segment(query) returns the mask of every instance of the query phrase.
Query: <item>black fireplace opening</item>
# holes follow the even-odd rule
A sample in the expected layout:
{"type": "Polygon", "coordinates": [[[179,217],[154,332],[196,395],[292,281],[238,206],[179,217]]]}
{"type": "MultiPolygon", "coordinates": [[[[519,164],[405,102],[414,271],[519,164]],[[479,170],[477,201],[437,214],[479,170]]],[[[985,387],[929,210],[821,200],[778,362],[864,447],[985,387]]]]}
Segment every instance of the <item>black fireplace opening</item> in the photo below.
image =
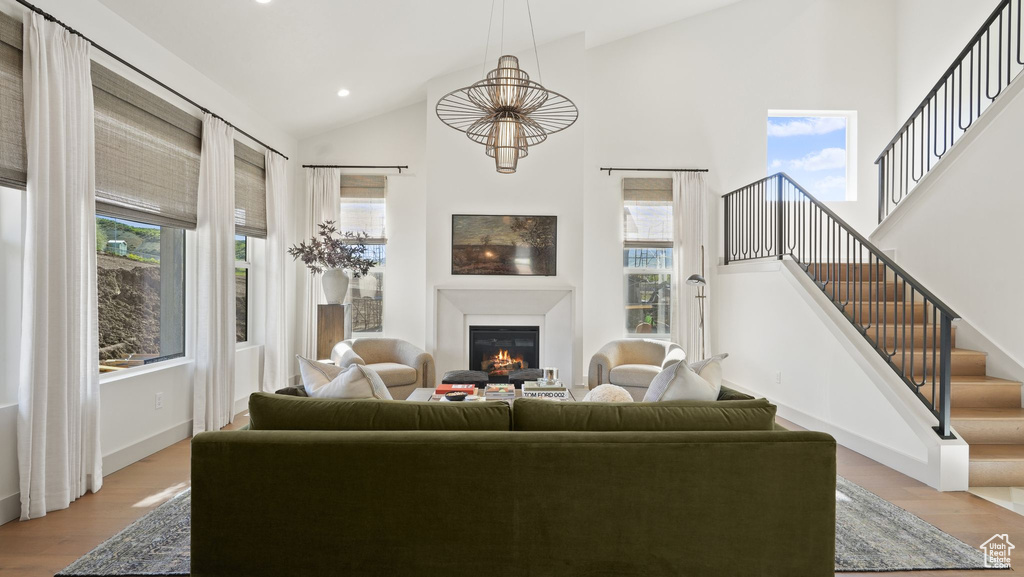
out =
{"type": "Polygon", "coordinates": [[[469,369],[486,372],[491,383],[509,383],[509,373],[520,369],[539,368],[539,327],[533,326],[469,326],[469,369]]]}

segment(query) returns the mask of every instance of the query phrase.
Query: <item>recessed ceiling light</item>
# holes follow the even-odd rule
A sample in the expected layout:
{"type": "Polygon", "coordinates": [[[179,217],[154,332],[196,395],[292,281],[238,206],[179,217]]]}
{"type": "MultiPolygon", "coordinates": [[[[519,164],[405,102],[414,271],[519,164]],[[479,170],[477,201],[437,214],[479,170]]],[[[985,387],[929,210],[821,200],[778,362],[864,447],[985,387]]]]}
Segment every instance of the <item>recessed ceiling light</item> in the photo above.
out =
{"type": "Polygon", "coordinates": [[[263,4],[267,4],[271,2],[271,0],[256,0],[257,3],[263,4]]]}
{"type": "Polygon", "coordinates": [[[348,96],[351,92],[347,89],[343,88],[336,93],[340,97],[344,97],[348,96]]]}

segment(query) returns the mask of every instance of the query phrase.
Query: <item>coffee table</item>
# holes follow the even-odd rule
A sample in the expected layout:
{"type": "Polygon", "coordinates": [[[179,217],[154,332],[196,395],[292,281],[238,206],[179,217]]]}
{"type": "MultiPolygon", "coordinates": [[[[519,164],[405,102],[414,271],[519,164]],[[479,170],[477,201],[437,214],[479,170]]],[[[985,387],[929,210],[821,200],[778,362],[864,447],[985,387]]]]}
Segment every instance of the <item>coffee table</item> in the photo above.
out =
{"type": "MultiPolygon", "coordinates": [[[[435,398],[434,392],[435,388],[416,388],[413,392],[406,400],[423,402],[432,401],[440,401],[439,397],[435,398]]],[[[559,402],[576,402],[581,401],[590,390],[586,387],[569,387],[569,399],[559,402]]],[[[516,398],[520,398],[522,394],[521,389],[516,389],[516,398]]]]}

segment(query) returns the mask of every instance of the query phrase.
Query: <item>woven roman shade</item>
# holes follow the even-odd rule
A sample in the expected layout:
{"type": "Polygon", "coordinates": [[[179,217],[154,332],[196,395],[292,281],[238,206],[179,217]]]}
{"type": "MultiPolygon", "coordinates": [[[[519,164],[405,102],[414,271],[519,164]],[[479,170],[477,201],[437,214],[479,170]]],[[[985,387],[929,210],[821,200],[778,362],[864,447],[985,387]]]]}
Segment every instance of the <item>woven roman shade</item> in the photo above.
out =
{"type": "Polygon", "coordinates": [[[658,246],[671,246],[673,238],[672,223],[672,212],[673,198],[671,178],[624,178],[622,182],[624,211],[623,210],[624,239],[627,246],[641,246],[645,247],[658,246]]]}
{"type": "Polygon", "coordinates": [[[22,63],[22,24],[6,14],[0,13],[0,185],[22,189],[26,187],[26,146],[24,128],[24,101],[22,63]]]}
{"type": "Polygon", "coordinates": [[[237,235],[262,238],[266,238],[267,233],[265,156],[236,140],[234,144],[235,160],[235,230],[237,235]]]}
{"type": "Polygon", "coordinates": [[[364,233],[368,236],[366,244],[386,244],[386,201],[387,177],[376,175],[341,175],[341,206],[339,224],[339,231],[344,232],[364,233]]]}
{"type": "Polygon", "coordinates": [[[195,229],[197,221],[197,198],[201,144],[202,121],[104,67],[94,62],[92,67],[95,107],[97,213],[158,225],[195,229]]]}

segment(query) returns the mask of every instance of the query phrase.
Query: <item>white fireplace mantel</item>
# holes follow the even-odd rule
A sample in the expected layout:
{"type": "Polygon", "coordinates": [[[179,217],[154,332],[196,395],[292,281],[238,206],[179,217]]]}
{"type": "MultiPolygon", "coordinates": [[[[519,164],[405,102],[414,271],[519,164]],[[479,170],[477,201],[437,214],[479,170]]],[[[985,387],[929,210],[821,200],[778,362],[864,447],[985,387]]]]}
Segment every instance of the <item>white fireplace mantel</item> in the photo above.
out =
{"type": "Polygon", "coordinates": [[[434,292],[434,311],[433,350],[438,376],[449,370],[465,369],[469,366],[468,347],[468,329],[470,325],[488,324],[540,326],[540,366],[558,367],[563,382],[574,383],[582,378],[581,368],[575,354],[576,342],[576,287],[561,285],[539,285],[534,287],[484,286],[478,287],[456,286],[436,286],[434,292]]]}

